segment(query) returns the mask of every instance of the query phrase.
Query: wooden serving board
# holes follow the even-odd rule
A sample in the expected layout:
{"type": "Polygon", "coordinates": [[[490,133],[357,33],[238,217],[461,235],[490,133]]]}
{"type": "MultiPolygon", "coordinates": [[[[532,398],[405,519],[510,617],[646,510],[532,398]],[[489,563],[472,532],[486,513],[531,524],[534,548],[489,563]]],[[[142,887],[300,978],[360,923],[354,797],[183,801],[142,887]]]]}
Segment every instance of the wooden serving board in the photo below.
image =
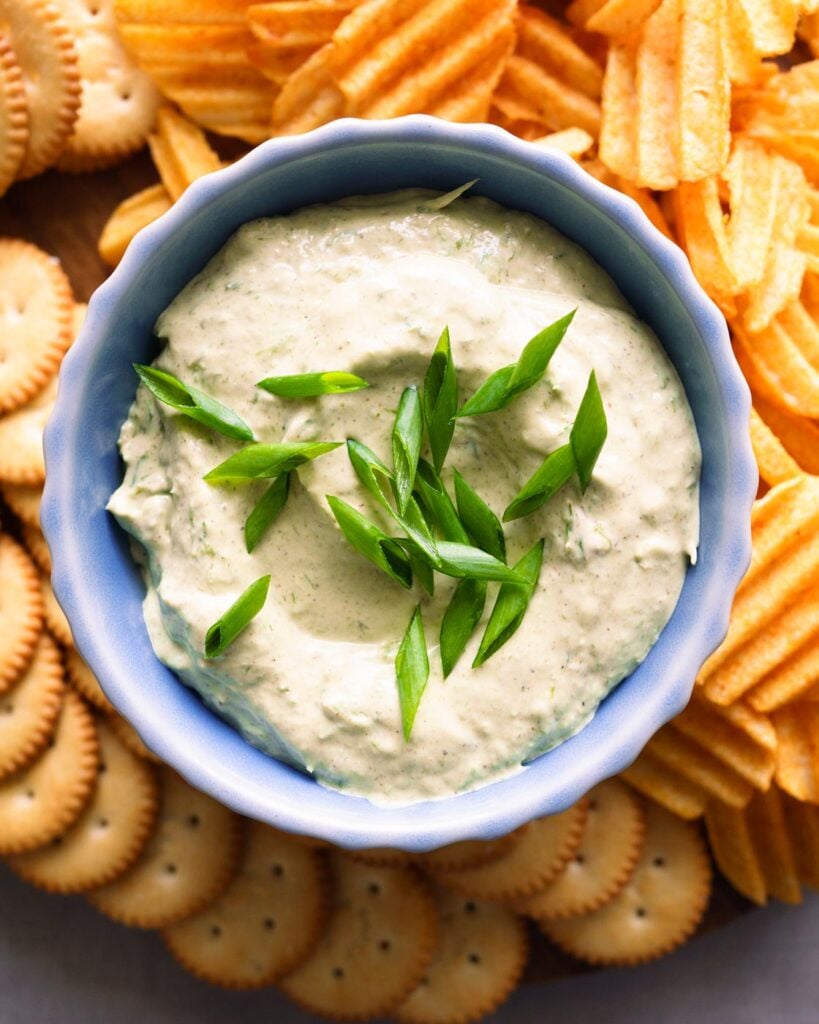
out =
{"type": "MultiPolygon", "coordinates": [[[[77,301],[87,302],[93,292],[110,272],[97,254],[97,240],[104,224],[117,204],[129,195],[157,182],[157,173],[146,150],[127,162],[106,172],[84,175],[72,175],[51,171],[29,181],[16,184],[0,202],[0,236],[18,237],[34,243],[60,260],[73,286],[77,301]]],[[[559,951],[547,941],[536,927],[531,926],[532,949],[525,981],[541,981],[566,977],[587,972],[590,968],[559,951]]],[[[699,932],[709,931],[728,923],[753,907],[717,875],[712,900],[699,932]]],[[[224,157],[237,155],[236,146],[228,142],[217,146],[224,157]]]]}

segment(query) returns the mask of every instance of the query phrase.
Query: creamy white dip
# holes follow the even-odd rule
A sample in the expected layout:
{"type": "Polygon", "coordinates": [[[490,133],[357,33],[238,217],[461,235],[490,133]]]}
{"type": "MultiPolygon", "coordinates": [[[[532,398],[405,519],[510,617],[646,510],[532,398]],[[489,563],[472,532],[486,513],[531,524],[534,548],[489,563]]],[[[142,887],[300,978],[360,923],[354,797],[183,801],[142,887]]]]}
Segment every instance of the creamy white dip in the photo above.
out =
{"type": "Polygon", "coordinates": [[[406,192],[315,207],[244,225],[162,314],[155,330],[167,343],[155,363],[237,411],[262,442],[359,439],[390,462],[389,434],[400,394],[409,383],[420,383],[443,325],[449,325],[463,402],[492,371],[515,361],[527,340],[577,305],[577,313],[542,382],[500,412],[459,421],[448,458],[499,515],[550,451],[565,443],[591,369],[595,370],[608,417],[608,438],[585,496],[573,480],[540,511],[506,526],[511,565],[542,536],[547,543],[539,583],[521,627],[511,640],[479,669],[471,669],[481,627],[450,677],[443,681],[437,647],[438,625],[455,583],[439,576],[435,599],[402,589],[352,549],[341,535],[324,497],[333,493],[377,520],[343,447],[299,469],[284,511],[251,555],[244,549],[243,522],[268,484],[211,486],[201,477],[241,447],[157,402],[142,384],[119,439],[126,474],[108,507],[147,552],[145,619],[157,655],[257,747],[312,773],[322,784],[392,804],[446,796],[513,774],[527,760],[574,734],[588,721],[601,699],[645,657],[673,610],[698,539],[699,444],[680,380],[651,331],[637,319],[608,276],[585,252],[537,219],[477,198],[462,198],[441,212],[429,208],[427,193],[406,192]],[[409,743],[403,740],[394,665],[395,653],[415,604],[421,601],[432,670],[409,743]],[[204,634],[253,580],[272,574],[267,604],[222,658],[204,661],[204,634]],[[357,393],[294,401],[273,397],[254,386],[264,376],[350,370],[374,385],[357,393]]]}

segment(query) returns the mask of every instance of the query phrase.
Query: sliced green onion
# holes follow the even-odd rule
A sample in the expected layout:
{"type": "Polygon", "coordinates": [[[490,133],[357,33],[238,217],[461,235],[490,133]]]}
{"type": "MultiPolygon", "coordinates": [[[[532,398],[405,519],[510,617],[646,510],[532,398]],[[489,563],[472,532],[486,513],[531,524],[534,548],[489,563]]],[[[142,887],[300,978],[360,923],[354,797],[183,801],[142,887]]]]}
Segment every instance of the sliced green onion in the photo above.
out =
{"type": "Polygon", "coordinates": [[[416,478],[416,493],[422,506],[426,511],[428,520],[433,528],[446,540],[463,544],[470,544],[470,539],[461,521],[449,495],[442,481],[431,465],[422,458],[419,462],[416,478]]]}
{"type": "Polygon", "coordinates": [[[278,517],[287,501],[289,490],[291,471],[275,478],[273,482],[267,489],[249,515],[245,523],[244,532],[247,553],[251,553],[267,530],[278,517]]]}
{"type": "Polygon", "coordinates": [[[580,406],[570,434],[570,442],[581,487],[581,492],[585,492],[591,480],[595,465],[607,437],[607,420],[596,378],[596,373],[592,371],[580,406]]]}
{"type": "Polygon", "coordinates": [[[459,516],[472,542],[504,563],[506,559],[505,539],[502,525],[492,510],[455,469],[454,476],[456,500],[459,516]]]}
{"type": "Polygon", "coordinates": [[[518,583],[524,582],[518,573],[490,554],[479,548],[464,544],[442,541],[437,543],[437,550],[440,560],[439,571],[454,578],[466,578],[518,583]]]}
{"type": "Polygon", "coordinates": [[[423,417],[417,387],[411,386],[405,389],[400,400],[392,433],[392,449],[394,468],[396,500],[400,514],[405,512],[413,487],[423,436],[423,417]]]}
{"type": "Polygon", "coordinates": [[[445,327],[440,337],[425,376],[422,402],[424,417],[434,468],[440,473],[450,445],[454,431],[454,418],[457,414],[458,396],[457,374],[451,352],[449,329],[445,327]]]}
{"type": "Polygon", "coordinates": [[[271,394],[285,398],[305,398],[354,392],[370,386],[367,381],[352,373],[341,371],[320,372],[282,376],[272,376],[259,381],[257,386],[271,394]]]}
{"type": "Polygon", "coordinates": [[[385,508],[390,509],[388,485],[394,482],[393,474],[385,464],[369,447],[354,439],[348,438],[346,443],[349,459],[359,480],[369,493],[385,508]]]}
{"type": "Polygon", "coordinates": [[[405,741],[409,741],[419,705],[429,677],[429,663],[420,606],[416,606],[397,653],[395,665],[403,734],[405,741]]]}
{"type": "Polygon", "coordinates": [[[541,465],[524,485],[504,512],[503,519],[509,521],[528,515],[539,508],[567,483],[575,472],[575,460],[570,443],[566,444],[549,454],[541,465]]]}
{"type": "Polygon", "coordinates": [[[220,618],[206,632],[204,653],[206,659],[213,659],[221,655],[236,639],[263,607],[267,597],[271,576],[267,574],[253,582],[220,618]]]}
{"type": "Polygon", "coordinates": [[[473,662],[473,667],[480,666],[501,648],[519,628],[524,616],[538,580],[542,564],[544,541],[540,540],[530,551],[526,553],[514,567],[524,584],[503,584],[500,589],[477,654],[473,662]]]}
{"type": "Polygon", "coordinates": [[[447,207],[478,182],[478,177],[444,194],[431,199],[424,204],[428,210],[439,211],[447,207]]]}
{"type": "Polygon", "coordinates": [[[457,586],[444,614],[440,631],[440,649],[443,674],[445,678],[449,675],[459,659],[481,618],[486,600],[487,584],[483,580],[463,579],[457,586]]]}
{"type": "Polygon", "coordinates": [[[287,472],[340,446],[340,442],[287,442],[278,444],[251,444],[231,456],[204,476],[205,480],[212,483],[228,481],[244,481],[271,478],[287,472]]]}
{"type": "Polygon", "coordinates": [[[185,384],[172,374],[154,367],[140,364],[133,364],[135,370],[143,383],[159,401],[182,412],[189,418],[234,440],[252,441],[254,436],[249,426],[233,411],[193,386],[185,384]]]}
{"type": "Polygon", "coordinates": [[[412,584],[412,571],[410,559],[399,543],[387,535],[376,525],[351,506],[337,497],[327,495],[327,501],[343,533],[351,546],[393,579],[409,590],[412,584]]]}

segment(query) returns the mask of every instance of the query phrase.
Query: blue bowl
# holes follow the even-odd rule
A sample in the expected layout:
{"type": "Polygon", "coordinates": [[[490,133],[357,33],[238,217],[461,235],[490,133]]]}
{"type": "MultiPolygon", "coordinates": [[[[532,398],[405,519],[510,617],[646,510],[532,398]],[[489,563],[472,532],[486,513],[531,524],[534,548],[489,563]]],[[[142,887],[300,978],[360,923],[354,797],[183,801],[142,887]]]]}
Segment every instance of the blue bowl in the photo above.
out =
{"type": "Polygon", "coordinates": [[[462,839],[497,837],[535,817],[563,810],[598,782],[629,766],[652,734],[685,706],[703,661],[725,635],[732,597],[750,558],[750,511],[758,480],[748,437],[749,393],[732,355],[724,320],[696,283],[683,253],[659,234],[632,200],[598,183],[566,156],[522,142],[496,127],[453,125],[422,115],[387,122],[339,121],[303,136],[269,141],[232,166],[195,182],[169,212],[136,236],[119,267],[92,297],[83,331],[64,361],[56,406],[45,436],[47,476],[41,519],[53,560],[53,585],[81,652],[116,708],[133,724],[148,746],[193,784],[241,813],[294,832],[321,837],[346,847],[387,845],[420,852],[462,839]],[[692,408],[702,448],[701,531],[698,563],[689,570],[675,612],[644,662],[602,702],[591,722],[580,733],[509,778],[473,792],[402,808],[379,808],[364,799],[337,793],[257,750],[209,710],[154,655],[142,617],[143,584],[124,535],[104,506],[123,476],[116,438],[136,391],[132,362],[147,362],[155,355],[151,329],[158,315],[244,221],[350,195],[422,186],[444,191],[473,178],[481,179],[472,192],[542,218],[588,251],[607,270],[637,312],[655,331],[679,372],[692,408]]]}

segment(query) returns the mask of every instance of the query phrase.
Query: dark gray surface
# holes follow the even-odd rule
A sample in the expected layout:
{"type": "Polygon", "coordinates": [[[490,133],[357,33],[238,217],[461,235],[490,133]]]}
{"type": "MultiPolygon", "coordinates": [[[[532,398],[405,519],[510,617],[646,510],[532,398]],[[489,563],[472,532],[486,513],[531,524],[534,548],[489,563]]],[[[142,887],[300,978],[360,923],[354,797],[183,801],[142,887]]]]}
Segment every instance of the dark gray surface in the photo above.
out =
{"type": "MultiPolygon", "coordinates": [[[[225,993],[195,981],[174,964],[155,935],[122,928],[101,917],[80,899],[49,896],[26,886],[0,866],[0,1024],[224,1024],[266,1022],[305,1024],[309,1019],[272,990],[255,993],[225,993]]],[[[696,940],[662,961],[641,968],[603,972],[520,990],[492,1020],[504,1023],[570,1021],[574,1024],[656,1024],[817,1024],[819,1009],[819,897],[809,896],[801,908],[774,906],[745,916],[726,928],[696,940]]]]}

